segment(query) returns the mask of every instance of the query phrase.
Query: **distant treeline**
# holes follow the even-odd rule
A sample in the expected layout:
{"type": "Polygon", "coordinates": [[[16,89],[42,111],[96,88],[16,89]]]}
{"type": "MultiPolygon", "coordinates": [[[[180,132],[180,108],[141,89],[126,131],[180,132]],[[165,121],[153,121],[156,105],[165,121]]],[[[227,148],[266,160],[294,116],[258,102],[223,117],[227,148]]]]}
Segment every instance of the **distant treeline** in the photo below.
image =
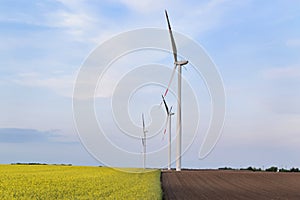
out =
{"type": "Polygon", "coordinates": [[[11,163],[11,165],[49,165],[64,166],[72,166],[72,164],[53,164],[39,163],[22,163],[16,162],[18,163],[11,163]]]}
{"type": "Polygon", "coordinates": [[[222,170],[243,170],[254,171],[258,171],[275,172],[300,172],[299,168],[293,168],[295,167],[288,169],[283,168],[279,169],[278,167],[273,166],[269,168],[264,169],[266,170],[259,168],[257,168],[249,166],[250,167],[237,169],[229,167],[222,167],[217,169],[222,170]]]}

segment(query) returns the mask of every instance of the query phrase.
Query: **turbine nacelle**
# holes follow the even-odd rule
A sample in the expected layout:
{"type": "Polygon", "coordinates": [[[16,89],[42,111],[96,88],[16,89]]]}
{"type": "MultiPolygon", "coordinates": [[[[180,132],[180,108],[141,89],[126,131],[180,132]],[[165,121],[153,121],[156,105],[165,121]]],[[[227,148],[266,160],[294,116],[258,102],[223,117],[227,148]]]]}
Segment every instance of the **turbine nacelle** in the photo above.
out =
{"type": "Polygon", "coordinates": [[[176,65],[182,66],[188,64],[188,61],[186,60],[182,60],[184,61],[177,61],[173,63],[176,65]]]}

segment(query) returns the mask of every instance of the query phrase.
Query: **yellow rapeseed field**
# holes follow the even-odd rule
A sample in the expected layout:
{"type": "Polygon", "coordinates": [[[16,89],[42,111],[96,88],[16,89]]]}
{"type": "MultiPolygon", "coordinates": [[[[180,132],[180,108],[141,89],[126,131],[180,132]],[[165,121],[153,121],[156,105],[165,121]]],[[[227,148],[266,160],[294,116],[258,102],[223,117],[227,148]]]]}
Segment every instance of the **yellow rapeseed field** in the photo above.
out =
{"type": "Polygon", "coordinates": [[[0,165],[0,199],[5,199],[9,200],[16,199],[86,199],[162,199],[162,193],[160,183],[160,171],[157,170],[145,173],[128,173],[110,168],[102,167],[89,167],[67,166],[39,165],[0,165]]]}

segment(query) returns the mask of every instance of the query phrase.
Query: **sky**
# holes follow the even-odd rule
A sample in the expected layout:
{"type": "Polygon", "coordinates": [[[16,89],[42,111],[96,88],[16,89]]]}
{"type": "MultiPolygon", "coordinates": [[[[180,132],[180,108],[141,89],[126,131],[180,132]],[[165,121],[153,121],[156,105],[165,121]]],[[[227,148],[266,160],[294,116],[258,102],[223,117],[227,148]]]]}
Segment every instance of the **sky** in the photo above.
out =
{"type": "MultiPolygon", "coordinates": [[[[300,131],[300,2],[295,0],[282,0],[270,1],[246,0],[242,1],[232,0],[171,1],[103,0],[99,1],[93,0],[47,0],[43,1],[31,0],[1,0],[0,9],[0,88],[1,92],[0,105],[0,163],[27,162],[58,163],[71,163],[75,165],[100,165],[101,163],[90,154],[87,147],[81,142],[73,116],[72,96],[76,77],[86,59],[100,44],[121,33],[140,28],[167,28],[164,12],[167,8],[173,29],[191,38],[203,47],[217,67],[223,81],[226,97],[226,117],[221,137],[211,153],[203,159],[198,158],[199,149],[203,140],[204,134],[201,127],[192,145],[188,148],[183,157],[183,167],[189,168],[248,167],[246,166],[265,167],[273,165],[280,167],[300,167],[299,153],[300,131]]],[[[125,139],[118,139],[118,130],[111,121],[101,117],[107,110],[111,89],[96,97],[97,115],[106,125],[105,129],[118,144],[140,153],[141,145],[125,139]]],[[[156,52],[147,57],[147,53],[132,55],[140,65],[159,60],[163,63],[172,62],[172,54],[156,52]]],[[[204,121],[209,122],[209,95],[207,91],[199,105],[204,121]]],[[[190,83],[201,92],[206,90],[202,79],[190,83]]],[[[106,76],[106,82],[112,82],[130,69],[128,67],[118,71],[119,75],[114,77],[106,76]]],[[[146,88],[145,93],[160,98],[159,88],[146,88]]],[[[132,121],[139,126],[141,113],[132,112],[132,121]]],[[[122,67],[131,58],[119,59],[122,67]]],[[[187,79],[191,76],[188,69],[182,72],[187,79]]],[[[184,114],[186,122],[191,121],[188,114],[184,114]]],[[[144,97],[140,94],[136,94],[137,100],[144,97]]],[[[145,107],[140,103],[139,109],[150,109],[145,107]]],[[[148,124],[150,116],[146,113],[146,120],[148,124]]],[[[174,98],[169,101],[175,104],[174,98]]],[[[204,124],[203,129],[208,125],[204,124]]]]}

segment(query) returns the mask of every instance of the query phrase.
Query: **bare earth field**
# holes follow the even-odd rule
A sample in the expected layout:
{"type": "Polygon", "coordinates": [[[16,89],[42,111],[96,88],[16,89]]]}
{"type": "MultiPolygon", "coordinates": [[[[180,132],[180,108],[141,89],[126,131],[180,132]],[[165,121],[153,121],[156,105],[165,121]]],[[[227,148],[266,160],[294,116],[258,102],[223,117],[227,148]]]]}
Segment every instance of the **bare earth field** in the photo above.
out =
{"type": "Polygon", "coordinates": [[[251,200],[256,199],[300,199],[300,173],[291,173],[261,172],[239,171],[203,170],[184,170],[180,172],[172,171],[173,172],[163,171],[162,174],[162,183],[164,195],[164,199],[221,199],[247,199],[251,200]]]}

